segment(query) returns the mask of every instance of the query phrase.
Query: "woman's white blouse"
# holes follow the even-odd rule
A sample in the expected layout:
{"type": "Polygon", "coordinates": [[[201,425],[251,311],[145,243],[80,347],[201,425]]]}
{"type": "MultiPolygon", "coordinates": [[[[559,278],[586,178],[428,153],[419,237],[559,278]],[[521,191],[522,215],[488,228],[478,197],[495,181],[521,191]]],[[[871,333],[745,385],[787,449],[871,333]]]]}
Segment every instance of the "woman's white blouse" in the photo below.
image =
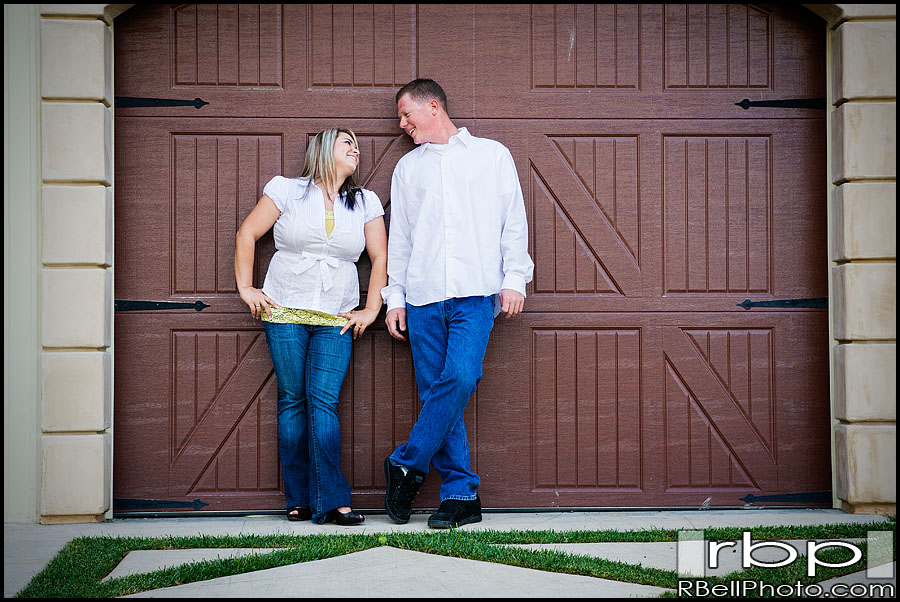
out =
{"type": "Polygon", "coordinates": [[[335,225],[330,237],[326,236],[324,196],[320,188],[314,184],[309,186],[309,178],[288,178],[276,176],[266,184],[262,193],[271,198],[281,213],[273,228],[276,251],[270,262],[262,291],[280,306],[298,309],[308,309],[333,314],[349,311],[359,305],[359,280],[355,264],[365,247],[364,227],[366,223],[383,215],[384,211],[378,195],[364,188],[362,203],[357,195],[356,206],[352,211],[347,208],[342,197],[334,203],[335,225]]]}

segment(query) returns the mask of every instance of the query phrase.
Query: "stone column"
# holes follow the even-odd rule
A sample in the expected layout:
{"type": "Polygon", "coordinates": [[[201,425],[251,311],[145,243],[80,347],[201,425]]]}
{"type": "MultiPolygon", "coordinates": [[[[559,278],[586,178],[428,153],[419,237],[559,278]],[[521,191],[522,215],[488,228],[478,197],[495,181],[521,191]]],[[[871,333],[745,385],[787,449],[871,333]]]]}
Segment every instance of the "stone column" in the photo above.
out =
{"type": "Polygon", "coordinates": [[[112,382],[113,224],[113,114],[112,21],[103,14],[103,5],[41,5],[42,187],[42,285],[41,336],[42,354],[41,523],[102,521],[111,509],[112,448],[111,444],[112,382]]]}
{"type": "Polygon", "coordinates": [[[832,214],[831,259],[833,283],[832,298],[832,331],[836,344],[834,348],[834,393],[836,494],[846,512],[896,512],[896,5],[831,5],[840,8],[840,15],[830,21],[832,53],[832,155],[832,214]]]}

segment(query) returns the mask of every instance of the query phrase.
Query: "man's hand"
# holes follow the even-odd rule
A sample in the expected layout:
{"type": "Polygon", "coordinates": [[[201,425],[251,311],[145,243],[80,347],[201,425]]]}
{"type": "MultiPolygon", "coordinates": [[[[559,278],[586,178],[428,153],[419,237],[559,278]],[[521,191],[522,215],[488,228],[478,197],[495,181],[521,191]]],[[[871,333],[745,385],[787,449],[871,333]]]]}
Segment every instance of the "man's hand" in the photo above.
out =
{"type": "Polygon", "coordinates": [[[401,331],[405,332],[407,328],[406,321],[406,308],[395,308],[387,312],[386,319],[385,321],[389,332],[394,339],[402,340],[406,340],[401,331]]]}
{"type": "Polygon", "coordinates": [[[506,320],[521,313],[524,307],[525,296],[520,293],[511,289],[502,289],[500,293],[501,309],[501,313],[506,313],[506,320]]]}

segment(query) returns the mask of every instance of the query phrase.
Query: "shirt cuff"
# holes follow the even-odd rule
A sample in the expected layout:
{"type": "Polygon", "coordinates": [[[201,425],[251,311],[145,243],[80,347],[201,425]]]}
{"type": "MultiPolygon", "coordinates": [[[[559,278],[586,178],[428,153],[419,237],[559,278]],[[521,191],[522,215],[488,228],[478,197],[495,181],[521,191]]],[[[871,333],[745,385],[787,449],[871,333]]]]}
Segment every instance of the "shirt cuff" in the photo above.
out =
{"type": "Polygon", "coordinates": [[[526,282],[524,277],[516,274],[506,274],[504,277],[501,289],[509,289],[514,290],[526,297],[526,282]]]}
{"type": "Polygon", "coordinates": [[[383,288],[381,292],[382,296],[387,307],[387,312],[397,308],[406,308],[405,296],[400,286],[395,284],[383,288]]]}

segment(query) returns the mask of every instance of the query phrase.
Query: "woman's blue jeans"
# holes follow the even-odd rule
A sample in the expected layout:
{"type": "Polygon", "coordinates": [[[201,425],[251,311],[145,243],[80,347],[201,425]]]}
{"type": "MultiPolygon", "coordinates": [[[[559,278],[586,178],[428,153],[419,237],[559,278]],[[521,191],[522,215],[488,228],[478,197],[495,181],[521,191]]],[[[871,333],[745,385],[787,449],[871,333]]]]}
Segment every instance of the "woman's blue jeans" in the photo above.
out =
{"type": "Polygon", "coordinates": [[[340,427],[337,409],[340,391],[348,370],[352,347],[352,333],[340,334],[341,327],[283,324],[264,322],[266,337],[276,376],[278,399],[278,440],[287,509],[296,506],[310,506],[313,523],[322,524],[329,510],[350,505],[350,486],[340,469],[340,427]]]}
{"type": "Polygon", "coordinates": [[[464,420],[464,410],[482,377],[482,365],[494,319],[494,296],[480,297],[454,298],[422,306],[407,305],[407,324],[418,390],[422,408],[406,444],[400,445],[389,457],[392,463],[428,473],[431,463],[442,478],[440,499],[475,500],[480,482],[478,475],[471,471],[468,440],[464,420]]]}

